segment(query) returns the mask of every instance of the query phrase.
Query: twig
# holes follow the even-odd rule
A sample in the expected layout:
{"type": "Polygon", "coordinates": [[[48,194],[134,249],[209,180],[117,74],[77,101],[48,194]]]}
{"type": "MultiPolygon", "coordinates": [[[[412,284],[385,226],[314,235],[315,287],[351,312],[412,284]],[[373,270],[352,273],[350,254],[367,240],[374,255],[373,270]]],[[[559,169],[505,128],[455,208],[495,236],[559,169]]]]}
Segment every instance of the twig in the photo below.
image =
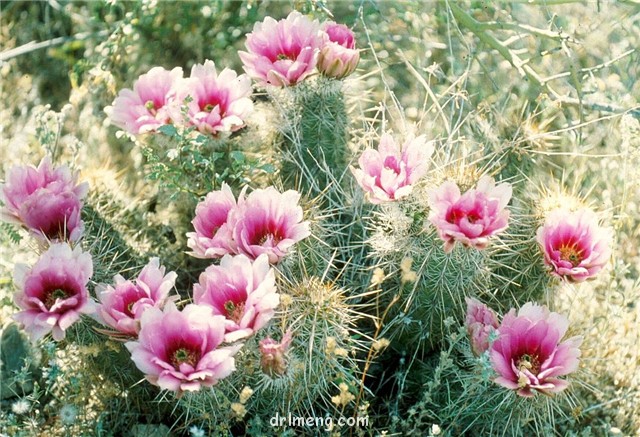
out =
{"type": "MultiPolygon", "coordinates": [[[[400,295],[395,295],[376,324],[376,330],[372,338],[373,342],[369,349],[362,374],[358,395],[355,401],[354,416],[353,414],[354,419],[357,415],[358,407],[364,393],[364,385],[368,370],[373,360],[374,352],[374,348],[373,344],[377,339],[382,329],[384,321],[389,311],[400,299],[400,295]]],[[[350,434],[352,434],[353,429],[352,429],[350,434]]]]}
{"type": "Polygon", "coordinates": [[[12,58],[38,50],[64,44],[71,41],[79,41],[87,39],[94,36],[97,37],[102,37],[107,35],[107,31],[101,31],[96,33],[84,32],[86,33],[79,33],[73,36],[67,36],[54,38],[49,40],[40,42],[32,41],[15,48],[7,50],[1,53],[0,54],[0,62],[6,61],[12,58]]]}
{"type": "MultiPolygon", "coordinates": [[[[579,73],[588,73],[597,71],[604,68],[608,67],[623,58],[635,52],[637,49],[631,49],[610,60],[592,67],[584,68],[577,71],[579,73]]],[[[544,83],[561,78],[566,77],[571,75],[571,72],[565,72],[550,76],[543,79],[544,83]]]]}
{"type": "Polygon", "coordinates": [[[561,39],[569,42],[578,43],[569,35],[561,30],[557,31],[547,30],[524,24],[516,23],[499,22],[493,21],[495,22],[478,22],[478,24],[481,29],[494,30],[504,30],[521,31],[529,34],[552,39],[561,39]]]}
{"type": "Polygon", "coordinates": [[[549,85],[549,81],[560,77],[575,76],[576,72],[588,72],[607,67],[621,58],[635,52],[634,48],[607,62],[590,68],[570,71],[546,78],[541,78],[535,70],[528,64],[528,60],[522,60],[517,54],[491,35],[485,32],[488,23],[481,23],[462,10],[454,1],[448,1],[449,8],[456,21],[476,35],[480,41],[495,50],[515,68],[524,77],[548,93],[551,100],[558,103],[573,106],[618,114],[629,114],[636,118],[640,119],[640,107],[626,109],[615,105],[584,101],[580,99],[560,95],[549,85]]]}
{"type": "Polygon", "coordinates": [[[471,31],[484,43],[501,54],[507,61],[511,63],[522,76],[527,78],[539,87],[543,86],[543,81],[538,74],[511,50],[491,35],[485,32],[483,28],[483,23],[479,22],[465,12],[453,1],[449,1],[448,4],[454,17],[458,22],[471,31]]]}
{"type": "Polygon", "coordinates": [[[399,50],[399,55],[409,70],[421,84],[424,88],[433,101],[438,110],[438,113],[443,120],[443,124],[446,130],[448,135],[450,135],[451,131],[449,126],[449,122],[445,115],[442,107],[439,102],[437,96],[433,92],[427,81],[426,81],[406,58],[403,51],[399,50]]]}

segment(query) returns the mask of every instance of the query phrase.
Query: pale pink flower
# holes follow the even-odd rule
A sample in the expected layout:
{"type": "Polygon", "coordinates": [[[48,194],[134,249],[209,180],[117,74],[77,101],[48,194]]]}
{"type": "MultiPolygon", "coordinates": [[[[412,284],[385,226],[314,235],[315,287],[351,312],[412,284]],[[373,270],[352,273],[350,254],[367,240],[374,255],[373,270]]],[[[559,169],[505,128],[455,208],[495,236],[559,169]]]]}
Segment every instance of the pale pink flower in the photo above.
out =
{"type": "Polygon", "coordinates": [[[319,54],[317,67],[320,73],[328,77],[341,79],[349,75],[355,71],[360,58],[359,52],[355,47],[355,37],[353,33],[347,26],[333,22],[327,22],[323,24],[323,29],[325,33],[325,41],[321,49],[319,54]]]}
{"type": "Polygon", "coordinates": [[[358,183],[363,189],[370,202],[376,204],[384,202],[397,200],[410,194],[415,183],[426,174],[429,164],[429,159],[434,149],[432,142],[427,142],[424,134],[416,138],[411,138],[401,146],[396,143],[391,135],[385,134],[381,137],[378,149],[368,149],[363,152],[358,161],[360,168],[351,167],[352,172],[358,183]]]}
{"type": "Polygon", "coordinates": [[[182,79],[183,73],[181,68],[177,67],[170,71],[160,67],[153,67],[149,72],[143,74],[134,82],[133,89],[122,89],[114,101],[112,106],[105,109],[112,123],[130,133],[135,135],[155,131],[161,126],[172,122],[170,112],[171,104],[175,99],[175,85],[182,79]]]}
{"type": "Polygon", "coordinates": [[[431,210],[428,219],[436,228],[441,239],[445,242],[444,249],[447,253],[452,251],[456,241],[461,242],[464,246],[482,249],[487,247],[490,237],[503,231],[508,227],[509,211],[506,207],[512,195],[512,186],[508,183],[503,183],[496,186],[493,178],[484,175],[478,182],[477,188],[469,190],[461,195],[459,187],[453,182],[448,181],[429,193],[429,202],[431,210]]]}
{"type": "Polygon", "coordinates": [[[543,252],[545,264],[550,267],[552,274],[572,282],[581,282],[593,277],[606,265],[611,254],[611,248],[612,234],[611,229],[600,227],[595,213],[588,209],[584,208],[576,211],[571,211],[560,209],[552,211],[547,217],[543,226],[537,230],[537,240],[543,252]]]}
{"type": "Polygon", "coordinates": [[[35,237],[42,241],[67,240],[73,242],[77,241],[83,235],[84,225],[80,216],[84,198],[89,188],[87,183],[77,184],[77,174],[73,174],[65,164],[53,169],[50,158],[47,156],[42,159],[37,169],[32,166],[14,166],[7,174],[6,182],[0,186],[0,199],[5,205],[0,211],[0,220],[20,224],[27,228],[35,237]]]}
{"type": "Polygon", "coordinates": [[[226,341],[232,342],[252,335],[266,325],[268,321],[272,319],[275,313],[275,309],[279,303],[279,295],[276,288],[274,270],[270,265],[267,255],[263,254],[252,261],[244,255],[238,255],[234,257],[227,255],[223,257],[219,266],[214,265],[210,266],[200,275],[199,283],[194,285],[193,294],[194,304],[212,306],[214,314],[225,316],[226,341]]]}
{"type": "Polygon", "coordinates": [[[579,347],[582,341],[582,337],[573,337],[561,342],[568,328],[569,322],[565,316],[550,311],[545,307],[531,303],[526,303],[515,316],[515,308],[505,315],[498,329],[499,335],[490,347],[490,360],[493,368],[499,375],[493,381],[506,388],[515,390],[518,395],[525,397],[533,397],[536,391],[548,395],[559,392],[568,387],[569,382],[557,377],[567,375],[577,370],[581,353],[579,347]]]}
{"type": "Polygon", "coordinates": [[[259,342],[259,348],[261,355],[261,360],[260,360],[262,372],[270,376],[282,376],[287,372],[288,364],[287,354],[292,340],[292,335],[291,330],[287,330],[279,343],[270,337],[264,339],[259,342]]]}
{"type": "Polygon", "coordinates": [[[245,198],[243,192],[239,197],[237,207],[230,211],[228,221],[228,225],[231,230],[238,253],[242,253],[252,259],[256,259],[262,254],[268,254],[270,263],[275,264],[286,255],[294,244],[310,235],[309,222],[302,222],[303,216],[303,210],[298,204],[301,194],[294,190],[289,190],[283,193],[278,192],[273,186],[266,189],[259,189],[254,191],[245,198]]]}
{"type": "Polygon", "coordinates": [[[214,62],[207,59],[204,64],[197,64],[192,67],[190,78],[182,80],[176,88],[176,99],[171,111],[173,120],[182,120],[182,113],[187,97],[191,100],[186,103],[187,113],[187,120],[181,123],[186,125],[193,124],[201,133],[216,135],[222,132],[230,133],[238,130],[245,126],[245,121],[253,109],[253,103],[250,97],[252,93],[251,79],[245,74],[239,75],[234,71],[225,67],[218,75],[214,62]]]}
{"type": "Polygon", "coordinates": [[[227,223],[227,219],[230,211],[236,207],[236,200],[229,186],[223,183],[221,190],[213,191],[207,194],[206,198],[196,206],[195,217],[192,222],[195,232],[191,232],[186,234],[188,238],[188,247],[192,249],[191,255],[198,258],[217,258],[229,253],[235,253],[232,233],[227,223]]]}
{"type": "Polygon", "coordinates": [[[204,387],[211,387],[235,371],[235,361],[233,357],[243,345],[239,345],[220,347],[224,340],[225,326],[223,316],[214,315],[210,307],[189,304],[180,312],[173,302],[168,302],[163,311],[155,307],[150,307],[143,313],[137,341],[133,341],[125,343],[136,366],[142,371],[149,382],[164,389],[176,392],[180,397],[184,391],[197,391],[204,387]]]}
{"type": "Polygon", "coordinates": [[[165,275],[165,267],[160,265],[158,257],[151,259],[147,265],[143,268],[134,282],[125,279],[120,275],[114,276],[115,287],[110,285],[100,285],[96,287],[96,293],[100,302],[97,313],[97,320],[123,334],[135,336],[139,330],[139,322],[144,311],[150,307],[162,308],[166,302],[177,277],[176,272],[170,272],[165,275]]]}
{"type": "Polygon", "coordinates": [[[14,280],[19,290],[14,295],[14,302],[22,311],[12,315],[14,319],[23,325],[33,340],[38,340],[51,331],[55,341],[64,339],[66,329],[80,319],[81,315],[95,313],[95,304],[89,297],[86,286],[93,272],[92,256],[82,251],[79,245],[73,249],[66,243],[57,243],[51,245],[47,251],[43,253],[33,267],[29,269],[27,265],[17,264],[15,268],[14,280]]]}
{"type": "Polygon", "coordinates": [[[498,319],[496,313],[484,304],[474,298],[466,298],[467,308],[465,324],[468,332],[473,353],[477,356],[482,355],[489,347],[489,337],[498,327],[498,319]]]}
{"type": "Polygon", "coordinates": [[[287,18],[277,21],[270,17],[266,17],[264,21],[255,24],[252,32],[247,35],[246,47],[248,52],[240,51],[238,53],[244,65],[244,70],[262,86],[270,85],[279,87],[290,86],[300,82],[312,73],[316,66],[319,51],[323,43],[323,35],[317,20],[313,21],[296,11],[292,11],[287,18]]]}

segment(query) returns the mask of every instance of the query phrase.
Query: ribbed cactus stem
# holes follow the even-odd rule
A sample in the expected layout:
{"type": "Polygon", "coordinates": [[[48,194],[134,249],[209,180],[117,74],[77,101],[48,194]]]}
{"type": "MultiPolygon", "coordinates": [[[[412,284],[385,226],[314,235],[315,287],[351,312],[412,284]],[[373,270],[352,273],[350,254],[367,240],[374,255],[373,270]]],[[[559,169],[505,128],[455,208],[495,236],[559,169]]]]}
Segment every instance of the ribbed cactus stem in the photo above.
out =
{"type": "Polygon", "coordinates": [[[330,198],[337,201],[337,196],[331,194],[339,190],[340,181],[347,168],[348,121],[341,81],[320,78],[312,83],[301,83],[291,90],[293,101],[292,107],[285,115],[289,130],[284,133],[285,140],[283,145],[284,159],[281,174],[286,187],[298,188],[314,197],[326,191],[330,187],[327,192],[330,198]]]}

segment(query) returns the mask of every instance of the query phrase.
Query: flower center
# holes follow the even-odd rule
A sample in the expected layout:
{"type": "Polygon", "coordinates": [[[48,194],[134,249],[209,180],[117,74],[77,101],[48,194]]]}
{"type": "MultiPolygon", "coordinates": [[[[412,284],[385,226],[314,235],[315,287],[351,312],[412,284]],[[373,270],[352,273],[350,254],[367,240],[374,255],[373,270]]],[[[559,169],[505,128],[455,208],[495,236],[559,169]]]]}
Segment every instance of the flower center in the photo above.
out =
{"type": "Polygon", "coordinates": [[[480,216],[475,213],[471,212],[473,213],[470,213],[466,216],[468,221],[472,224],[479,220],[480,218],[480,216]]]}
{"type": "Polygon", "coordinates": [[[277,56],[277,60],[293,60],[291,56],[284,54],[280,54],[277,56]]]}
{"type": "Polygon", "coordinates": [[[527,371],[535,375],[539,374],[540,368],[539,356],[535,355],[524,354],[516,361],[516,366],[520,372],[527,371]]]}
{"type": "Polygon", "coordinates": [[[135,301],[131,301],[126,305],[125,312],[126,315],[133,318],[134,316],[133,311],[133,307],[136,302],[135,301]]]}
{"type": "Polygon", "coordinates": [[[393,156],[387,156],[385,159],[384,163],[384,167],[387,169],[393,170],[396,174],[400,174],[401,171],[400,166],[397,159],[393,156]]]}
{"type": "Polygon", "coordinates": [[[57,288],[47,292],[45,297],[44,304],[49,311],[54,304],[55,304],[58,299],[62,300],[67,298],[73,294],[61,288],[57,288]]]}
{"type": "Polygon", "coordinates": [[[185,347],[180,347],[173,352],[170,356],[169,362],[178,371],[181,364],[186,363],[195,368],[196,365],[200,359],[200,355],[199,352],[185,347]]]}
{"type": "Polygon", "coordinates": [[[276,246],[282,239],[277,234],[271,233],[265,233],[258,241],[258,245],[263,245],[268,242],[271,242],[272,246],[276,246]]]}
{"type": "Polygon", "coordinates": [[[227,312],[227,318],[234,321],[235,323],[239,323],[240,319],[241,319],[244,312],[245,302],[242,302],[237,304],[230,300],[224,304],[225,311],[227,312]]]}
{"type": "Polygon", "coordinates": [[[49,240],[63,240],[69,236],[69,232],[67,232],[66,217],[61,217],[59,220],[51,222],[47,228],[42,228],[41,231],[49,240]]]}
{"type": "Polygon", "coordinates": [[[157,111],[155,105],[155,104],[152,100],[148,100],[144,105],[147,110],[153,115],[156,115],[157,111]]]}
{"type": "Polygon", "coordinates": [[[204,106],[204,111],[206,112],[210,112],[217,106],[210,103],[204,106]]]}
{"type": "Polygon", "coordinates": [[[561,259],[570,262],[574,268],[575,267],[578,266],[582,260],[582,251],[576,248],[575,244],[568,245],[564,243],[559,249],[561,259]]]}

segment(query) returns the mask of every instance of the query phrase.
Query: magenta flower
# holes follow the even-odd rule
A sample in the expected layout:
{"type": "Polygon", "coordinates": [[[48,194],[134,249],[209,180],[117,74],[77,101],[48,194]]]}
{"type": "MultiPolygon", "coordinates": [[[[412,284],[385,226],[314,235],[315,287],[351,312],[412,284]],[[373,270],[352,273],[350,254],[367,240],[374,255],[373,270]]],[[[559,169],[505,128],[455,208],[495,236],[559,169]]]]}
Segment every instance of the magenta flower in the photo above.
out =
{"type": "Polygon", "coordinates": [[[515,308],[505,315],[498,329],[499,335],[490,348],[490,358],[492,366],[499,376],[493,381],[506,388],[515,390],[518,395],[525,397],[533,397],[536,391],[548,395],[562,391],[569,385],[568,381],[557,378],[571,373],[577,370],[581,353],[579,347],[582,341],[582,337],[573,337],[560,343],[568,328],[568,319],[564,316],[550,311],[545,307],[531,303],[526,303],[515,316],[515,308]]]}
{"type": "Polygon", "coordinates": [[[15,166],[8,172],[6,183],[0,186],[0,198],[4,203],[4,207],[0,211],[0,220],[20,224],[27,228],[36,238],[42,241],[52,241],[67,240],[73,242],[77,241],[83,235],[84,225],[80,216],[84,198],[88,190],[88,183],[77,184],[77,174],[72,174],[69,168],[65,165],[56,168],[52,168],[51,159],[47,156],[42,159],[37,169],[31,166],[15,166]]]}
{"type": "Polygon", "coordinates": [[[355,37],[353,33],[347,26],[333,22],[327,22],[323,24],[323,29],[325,33],[325,41],[321,49],[319,54],[317,67],[320,73],[328,77],[341,79],[349,75],[355,71],[360,58],[359,52],[355,47],[355,37]]]}
{"type": "Polygon", "coordinates": [[[275,282],[275,272],[270,266],[267,255],[263,254],[252,261],[243,255],[238,255],[234,257],[227,255],[223,257],[219,266],[213,265],[209,267],[200,275],[199,283],[194,285],[193,296],[195,304],[212,306],[214,314],[225,316],[226,341],[231,342],[250,336],[263,327],[273,318],[279,299],[275,282]]]}
{"type": "Polygon", "coordinates": [[[122,89],[114,101],[112,106],[106,109],[112,123],[130,133],[136,135],[154,131],[159,127],[171,122],[170,110],[171,104],[175,99],[175,85],[182,79],[183,73],[181,68],[177,67],[170,71],[160,67],[154,67],[148,72],[143,74],[134,82],[133,89],[122,89]]]}
{"type": "Polygon", "coordinates": [[[208,193],[204,201],[200,202],[196,207],[196,215],[192,222],[194,226],[195,232],[191,232],[186,234],[188,238],[188,247],[192,249],[191,255],[200,258],[217,258],[229,253],[235,253],[235,246],[230,228],[227,223],[227,219],[230,211],[236,207],[236,200],[229,186],[223,183],[221,190],[208,193]]]}
{"type": "Polygon", "coordinates": [[[251,79],[245,74],[238,76],[235,71],[225,68],[218,75],[214,62],[207,59],[204,64],[197,64],[192,67],[190,78],[181,81],[177,88],[175,102],[171,111],[174,120],[182,120],[182,106],[188,96],[191,100],[186,104],[188,121],[182,124],[193,124],[201,133],[216,135],[222,132],[234,132],[245,126],[245,120],[254,108],[250,97],[252,93],[251,79]]]}
{"type": "Polygon", "coordinates": [[[319,51],[323,44],[323,36],[317,20],[313,21],[296,11],[292,11],[287,18],[277,21],[270,17],[266,17],[264,21],[255,24],[252,32],[247,35],[246,47],[248,52],[240,51],[238,53],[244,65],[244,70],[262,86],[270,85],[279,87],[290,86],[300,82],[312,73],[316,66],[319,51]]]}
{"type": "Polygon", "coordinates": [[[262,254],[267,254],[270,263],[274,264],[280,261],[288,252],[294,244],[310,235],[309,222],[302,222],[303,216],[302,208],[298,204],[301,194],[294,190],[289,190],[283,193],[278,192],[273,186],[266,189],[259,189],[254,191],[245,198],[243,193],[239,196],[238,206],[229,212],[228,225],[231,230],[237,249],[237,253],[241,253],[252,259],[256,259],[262,254]]]}
{"type": "Polygon", "coordinates": [[[429,201],[431,210],[428,219],[437,228],[440,238],[445,241],[444,250],[448,253],[452,251],[456,241],[461,242],[464,246],[482,249],[487,247],[490,237],[499,233],[507,228],[509,216],[509,212],[506,208],[512,194],[512,186],[508,183],[503,183],[496,186],[492,177],[484,176],[478,181],[477,188],[468,190],[462,196],[458,187],[454,182],[448,181],[436,189],[431,191],[429,201]]]}
{"type": "Polygon", "coordinates": [[[351,167],[352,172],[358,183],[363,189],[370,202],[376,204],[384,202],[397,200],[411,193],[413,185],[427,172],[430,157],[434,149],[432,143],[427,142],[424,135],[408,140],[400,147],[389,134],[384,134],[380,140],[378,150],[368,149],[363,152],[358,161],[360,168],[351,167]]]}
{"type": "Polygon", "coordinates": [[[270,376],[282,376],[287,372],[288,362],[287,355],[292,339],[291,330],[287,330],[280,342],[276,341],[270,337],[264,339],[259,342],[259,348],[261,355],[261,360],[260,360],[262,372],[270,376]]]}
{"type": "Polygon", "coordinates": [[[99,285],[96,290],[100,303],[97,313],[97,320],[123,334],[134,336],[139,332],[139,322],[144,311],[150,307],[162,308],[166,302],[170,291],[174,285],[177,275],[174,271],[165,275],[165,267],[160,265],[158,258],[152,258],[148,264],[142,269],[135,282],[126,280],[120,275],[115,276],[115,287],[99,285]]]}
{"type": "Polygon", "coordinates": [[[593,277],[606,265],[611,254],[611,248],[612,234],[610,229],[600,227],[595,213],[588,209],[583,209],[573,212],[567,210],[559,209],[551,212],[547,217],[543,226],[537,230],[537,240],[543,252],[545,264],[550,267],[552,274],[572,282],[581,282],[593,277]]]}
{"type": "Polygon", "coordinates": [[[89,298],[86,286],[93,272],[92,257],[78,246],[73,249],[66,243],[55,243],[46,250],[30,270],[27,265],[17,264],[15,268],[14,280],[19,289],[14,295],[14,302],[22,311],[12,315],[14,319],[23,325],[34,341],[39,339],[51,332],[55,341],[64,339],[66,329],[79,320],[82,314],[92,314],[95,310],[95,303],[89,298]]]}
{"type": "Polygon", "coordinates": [[[197,391],[202,387],[209,387],[231,374],[235,369],[234,354],[243,346],[239,345],[220,347],[224,339],[224,316],[214,315],[210,307],[189,304],[180,312],[173,302],[169,302],[163,311],[155,307],[148,308],[142,315],[138,340],[125,343],[138,369],[142,371],[149,382],[163,389],[175,391],[180,397],[184,391],[197,391]]]}
{"type": "Polygon", "coordinates": [[[489,347],[489,337],[498,327],[498,319],[496,313],[484,304],[473,298],[466,298],[467,308],[465,324],[469,335],[472,350],[475,356],[481,356],[489,347]]]}

